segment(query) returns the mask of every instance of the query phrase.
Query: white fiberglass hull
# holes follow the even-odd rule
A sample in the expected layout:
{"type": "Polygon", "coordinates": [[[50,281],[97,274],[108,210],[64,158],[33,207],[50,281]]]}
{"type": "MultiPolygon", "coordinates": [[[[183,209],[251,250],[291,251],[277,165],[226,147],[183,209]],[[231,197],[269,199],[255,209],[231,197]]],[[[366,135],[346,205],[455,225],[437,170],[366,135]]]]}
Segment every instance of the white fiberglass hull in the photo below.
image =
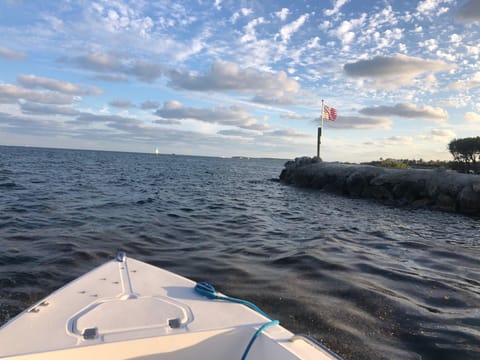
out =
{"type": "Polygon", "coordinates": [[[60,289],[14,318],[0,329],[0,358],[37,359],[173,359],[248,359],[338,359],[331,352],[303,337],[296,337],[282,326],[273,324],[257,335],[249,351],[245,351],[253,336],[262,325],[271,322],[268,318],[244,305],[221,300],[213,300],[194,292],[195,283],[190,280],[140,261],[121,256],[95,269],[60,289]]]}

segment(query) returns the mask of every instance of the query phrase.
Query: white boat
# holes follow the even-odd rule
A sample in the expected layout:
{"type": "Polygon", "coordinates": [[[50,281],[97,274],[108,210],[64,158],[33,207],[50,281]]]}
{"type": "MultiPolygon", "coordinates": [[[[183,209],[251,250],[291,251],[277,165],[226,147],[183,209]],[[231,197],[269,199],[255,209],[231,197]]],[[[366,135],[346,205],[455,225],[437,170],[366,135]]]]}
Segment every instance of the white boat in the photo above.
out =
{"type": "Polygon", "coordinates": [[[320,344],[305,336],[293,334],[271,319],[252,304],[217,293],[208,284],[195,282],[175,274],[134,259],[128,258],[120,252],[115,259],[100,266],[63,287],[24,311],[0,328],[0,358],[30,360],[49,359],[126,359],[145,360],[162,359],[166,360],[231,359],[340,359],[336,355],[320,344]]]}

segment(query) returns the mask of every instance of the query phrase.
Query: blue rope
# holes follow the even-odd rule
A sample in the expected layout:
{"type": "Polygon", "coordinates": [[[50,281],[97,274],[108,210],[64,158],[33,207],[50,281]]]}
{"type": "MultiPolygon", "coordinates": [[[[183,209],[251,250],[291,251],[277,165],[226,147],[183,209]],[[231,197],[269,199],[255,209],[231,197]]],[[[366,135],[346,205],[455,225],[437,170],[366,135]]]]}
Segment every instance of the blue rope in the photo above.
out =
{"type": "Polygon", "coordinates": [[[259,335],[267,328],[271,326],[278,325],[280,321],[276,320],[273,320],[269,322],[262,325],[255,333],[250,340],[241,358],[241,360],[245,360],[254,342],[259,335]]]}
{"type": "Polygon", "coordinates": [[[269,316],[258,307],[254,304],[248,301],[236,298],[220,295],[219,296],[214,287],[214,286],[206,282],[200,282],[195,285],[195,291],[201,295],[205,296],[210,299],[216,299],[242,304],[254,310],[265,317],[271,320],[269,316]]]}
{"type": "Polygon", "coordinates": [[[237,303],[245,305],[267,318],[271,321],[262,325],[255,333],[250,340],[240,360],[245,360],[254,342],[259,335],[267,328],[271,326],[280,324],[278,320],[271,320],[271,318],[259,308],[254,304],[248,301],[240,299],[230,297],[222,295],[218,295],[213,285],[206,282],[200,282],[195,285],[195,291],[201,295],[206,297],[210,299],[217,299],[237,303]]]}

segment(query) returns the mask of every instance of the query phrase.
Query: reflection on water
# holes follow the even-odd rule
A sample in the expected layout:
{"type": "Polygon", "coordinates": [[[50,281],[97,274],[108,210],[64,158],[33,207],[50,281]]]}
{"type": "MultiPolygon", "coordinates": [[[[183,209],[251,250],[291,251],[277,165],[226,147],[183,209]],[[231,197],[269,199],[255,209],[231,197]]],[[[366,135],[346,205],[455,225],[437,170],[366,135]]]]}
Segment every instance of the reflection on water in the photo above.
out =
{"type": "Polygon", "coordinates": [[[283,166],[283,161],[214,158],[0,147],[0,324],[53,290],[112,257],[119,250],[126,251],[128,255],[197,280],[208,280],[223,292],[253,301],[292,331],[310,334],[348,359],[480,359],[480,220],[446,213],[381,206],[365,200],[343,198],[331,194],[285,186],[275,181],[283,166]]]}

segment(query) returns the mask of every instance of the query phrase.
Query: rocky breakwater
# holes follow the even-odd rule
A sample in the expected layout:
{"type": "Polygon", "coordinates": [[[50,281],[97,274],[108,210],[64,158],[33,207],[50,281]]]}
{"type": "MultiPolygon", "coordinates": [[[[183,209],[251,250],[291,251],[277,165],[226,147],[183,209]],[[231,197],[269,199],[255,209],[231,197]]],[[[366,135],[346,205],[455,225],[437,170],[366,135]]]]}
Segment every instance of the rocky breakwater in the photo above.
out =
{"type": "Polygon", "coordinates": [[[280,175],[280,181],[302,187],[318,189],[354,197],[369,198],[389,204],[428,208],[474,215],[480,215],[480,175],[462,174],[446,170],[441,168],[433,170],[413,169],[397,169],[383,168],[367,165],[360,165],[322,162],[317,158],[302,157],[286,163],[280,175]]]}

